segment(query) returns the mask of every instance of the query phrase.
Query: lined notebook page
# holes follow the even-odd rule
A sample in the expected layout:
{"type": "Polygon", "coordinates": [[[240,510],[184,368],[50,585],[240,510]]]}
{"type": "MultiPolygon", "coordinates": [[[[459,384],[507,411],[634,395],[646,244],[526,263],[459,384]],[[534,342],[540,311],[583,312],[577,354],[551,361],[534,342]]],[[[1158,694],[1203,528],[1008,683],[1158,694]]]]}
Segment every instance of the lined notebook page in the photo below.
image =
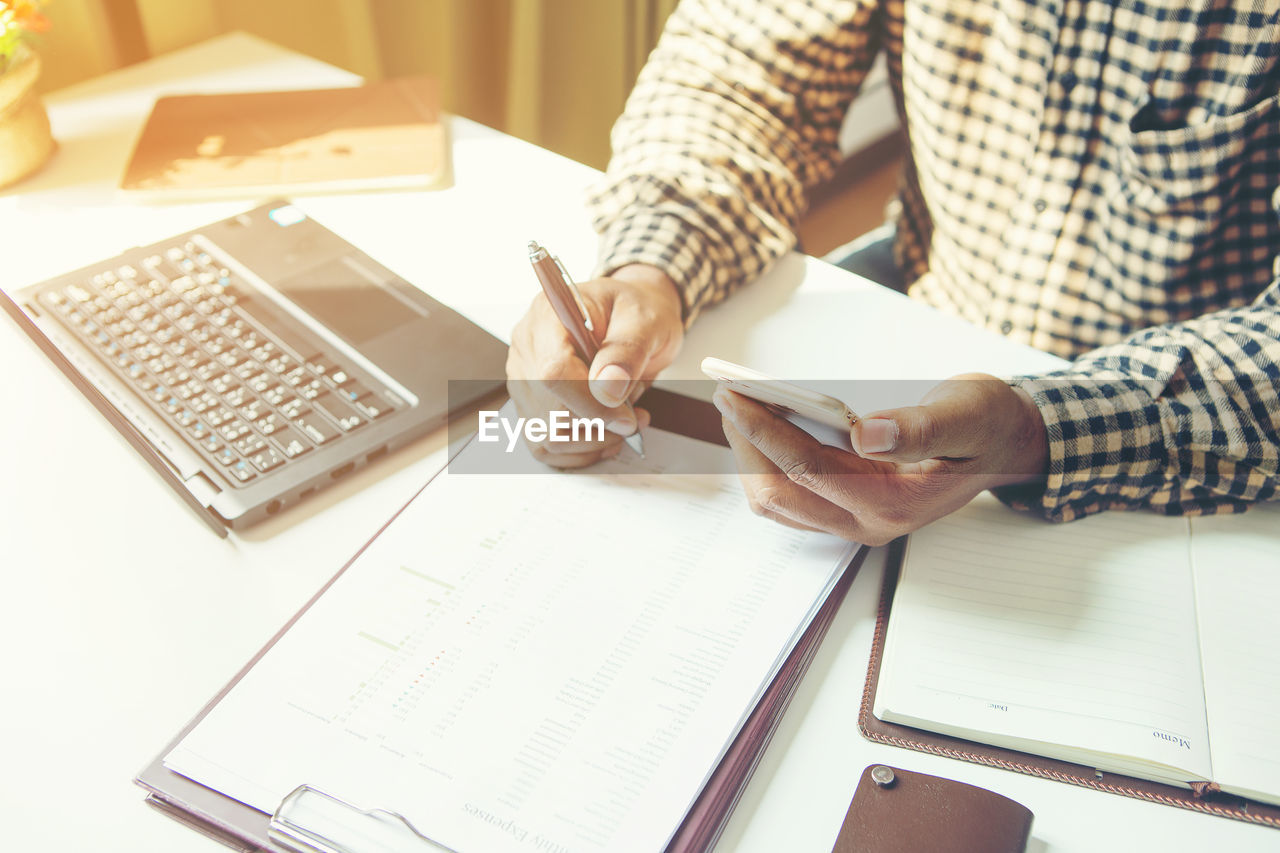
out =
{"type": "Polygon", "coordinates": [[[1176,769],[1167,780],[1211,778],[1199,661],[1186,521],[1143,514],[1109,513],[1059,526],[1013,512],[985,494],[962,510],[912,535],[892,609],[875,715],[883,719],[1130,773],[1136,770],[1122,755],[1176,769]],[[1096,759],[1082,758],[1072,750],[1096,751],[1096,759]]]}
{"type": "Polygon", "coordinates": [[[437,841],[461,851],[649,851],[662,849],[779,662],[852,554],[848,542],[784,528],[748,513],[735,475],[663,475],[665,463],[712,454],[696,467],[707,472],[733,459],[727,450],[654,429],[645,433],[647,460],[625,454],[586,473],[556,473],[529,462],[536,473],[500,476],[444,474],[431,483],[165,759],[166,767],[269,813],[294,786],[307,783],[357,804],[397,811],[437,841]]]}
{"type": "Polygon", "coordinates": [[[1280,504],[1261,504],[1241,516],[1200,517],[1192,521],[1192,550],[1199,617],[1204,678],[1215,778],[1224,789],[1280,805],[1280,639],[1280,504]]]}

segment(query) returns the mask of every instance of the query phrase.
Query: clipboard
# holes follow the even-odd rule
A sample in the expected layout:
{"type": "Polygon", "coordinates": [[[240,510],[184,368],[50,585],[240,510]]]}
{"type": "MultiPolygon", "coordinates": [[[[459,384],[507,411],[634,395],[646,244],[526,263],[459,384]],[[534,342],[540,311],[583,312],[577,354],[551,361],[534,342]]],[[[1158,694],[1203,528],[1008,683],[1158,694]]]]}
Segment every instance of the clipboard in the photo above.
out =
{"type": "MultiPolygon", "coordinates": [[[[286,624],[133,780],[149,792],[145,801],[156,810],[233,849],[249,853],[376,853],[411,850],[415,853],[453,853],[399,815],[372,804],[347,802],[340,791],[322,791],[304,784],[290,793],[270,815],[168,769],[163,761],[359,557],[431,483],[429,479],[286,624]]],[[[666,853],[704,853],[714,847],[822,641],[868,549],[858,550],[744,723],[667,846],[666,853]]],[[[641,401],[652,415],[652,426],[726,447],[718,411],[708,402],[652,387],[641,401]]]]}
{"type": "Polygon", "coordinates": [[[1191,790],[1117,773],[1099,771],[1087,766],[980,743],[880,720],[872,713],[882,663],[890,610],[906,545],[906,536],[891,543],[885,570],[866,682],[859,715],[859,727],[864,737],[876,742],[1003,769],[1133,798],[1280,829],[1280,808],[1218,791],[1205,784],[1191,790]]]}

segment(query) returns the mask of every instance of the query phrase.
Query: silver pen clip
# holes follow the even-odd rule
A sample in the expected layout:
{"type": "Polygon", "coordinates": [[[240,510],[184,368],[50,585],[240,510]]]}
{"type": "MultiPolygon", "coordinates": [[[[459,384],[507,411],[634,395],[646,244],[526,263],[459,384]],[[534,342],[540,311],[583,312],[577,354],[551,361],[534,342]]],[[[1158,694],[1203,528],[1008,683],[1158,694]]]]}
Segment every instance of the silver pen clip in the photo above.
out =
{"type": "Polygon", "coordinates": [[[584,320],[584,324],[588,331],[595,332],[590,314],[574,280],[558,256],[553,256],[552,259],[560,271],[562,276],[570,291],[584,320]]]}

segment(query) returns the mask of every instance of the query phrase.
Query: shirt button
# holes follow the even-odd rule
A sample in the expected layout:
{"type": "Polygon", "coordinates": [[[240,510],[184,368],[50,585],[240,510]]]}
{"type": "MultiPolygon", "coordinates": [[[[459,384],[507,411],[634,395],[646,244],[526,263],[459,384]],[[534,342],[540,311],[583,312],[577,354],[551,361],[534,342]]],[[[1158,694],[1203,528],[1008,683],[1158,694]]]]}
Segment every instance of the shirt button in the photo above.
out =
{"type": "Polygon", "coordinates": [[[1001,323],[1000,328],[1001,333],[1006,335],[1010,334],[1013,330],[1014,326],[1012,322],[1008,320],[1006,320],[1001,323]]]}
{"type": "Polygon", "coordinates": [[[1042,199],[1037,199],[1033,204],[1034,210],[1038,213],[1042,213],[1046,210],[1048,206],[1046,201],[1042,199]]]}

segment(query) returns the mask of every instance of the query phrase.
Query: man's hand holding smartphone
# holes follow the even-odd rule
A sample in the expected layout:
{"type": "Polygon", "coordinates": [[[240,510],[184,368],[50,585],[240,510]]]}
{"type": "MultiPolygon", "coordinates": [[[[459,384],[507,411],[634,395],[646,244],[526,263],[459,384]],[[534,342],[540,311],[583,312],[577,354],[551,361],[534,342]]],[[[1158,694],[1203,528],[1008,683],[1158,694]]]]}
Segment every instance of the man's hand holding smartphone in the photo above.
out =
{"type": "Polygon", "coordinates": [[[1049,460],[1045,424],[1029,394],[985,373],[962,375],[935,386],[918,405],[850,418],[848,450],[826,444],[769,408],[780,406],[809,416],[835,414],[831,399],[817,400],[807,388],[799,394],[782,382],[736,366],[737,374],[727,371],[712,400],[722,414],[725,434],[735,454],[749,505],[756,513],[792,527],[822,531],[867,544],[880,545],[958,509],[984,490],[1013,485],[1033,486],[1044,481],[1049,460]]]}

